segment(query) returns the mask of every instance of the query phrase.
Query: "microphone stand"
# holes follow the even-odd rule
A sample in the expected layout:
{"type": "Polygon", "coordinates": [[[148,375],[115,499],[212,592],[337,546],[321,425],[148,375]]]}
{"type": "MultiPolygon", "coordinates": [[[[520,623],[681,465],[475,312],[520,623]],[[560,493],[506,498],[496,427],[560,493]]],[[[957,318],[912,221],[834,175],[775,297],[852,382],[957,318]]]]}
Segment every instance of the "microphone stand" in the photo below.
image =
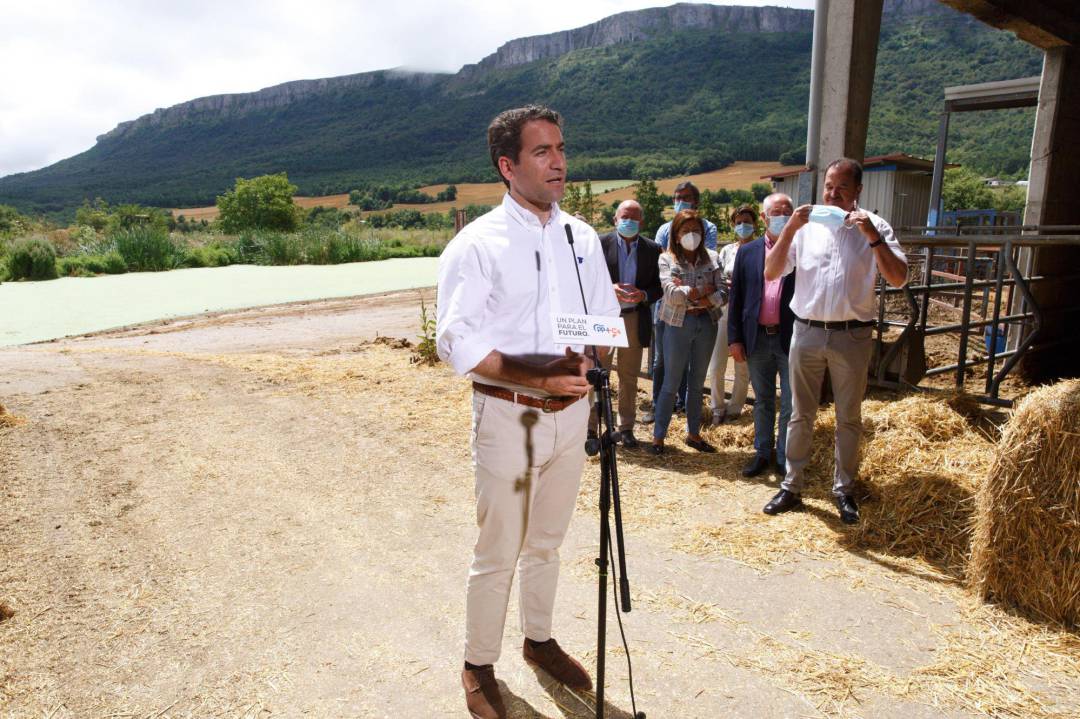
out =
{"type": "MultiPolygon", "coordinates": [[[[610,371],[602,366],[594,346],[588,354],[595,365],[587,371],[586,376],[594,391],[594,407],[600,426],[596,438],[586,440],[585,451],[590,456],[600,455],[601,477],[599,500],[600,522],[600,539],[599,556],[595,561],[599,571],[595,718],[604,719],[604,692],[606,649],[608,560],[611,550],[610,509],[614,507],[615,527],[615,543],[618,559],[617,583],[619,590],[616,600],[617,607],[626,614],[631,611],[630,587],[626,574],[626,563],[617,468],[616,443],[613,432],[614,422],[611,400],[610,371]]],[[[582,284],[570,224],[565,224],[564,228],[571,250],[585,314],[588,310],[582,284]]],[[[645,712],[637,712],[634,700],[632,674],[630,673],[630,690],[634,719],[645,719],[645,712]]],[[[627,656],[629,667],[629,650],[627,656]]]]}

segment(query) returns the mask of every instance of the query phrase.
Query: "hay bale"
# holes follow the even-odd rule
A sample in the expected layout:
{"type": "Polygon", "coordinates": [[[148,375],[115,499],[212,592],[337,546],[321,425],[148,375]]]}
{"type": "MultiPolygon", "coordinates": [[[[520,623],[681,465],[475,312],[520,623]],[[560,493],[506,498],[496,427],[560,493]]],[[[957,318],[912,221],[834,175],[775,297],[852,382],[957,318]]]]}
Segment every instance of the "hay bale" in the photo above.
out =
{"type": "Polygon", "coordinates": [[[973,589],[985,599],[1010,604],[1048,620],[1069,625],[1080,625],[1080,380],[1070,380],[1036,390],[1025,398],[1004,431],[990,474],[977,493],[975,528],[969,574],[973,589]]]}

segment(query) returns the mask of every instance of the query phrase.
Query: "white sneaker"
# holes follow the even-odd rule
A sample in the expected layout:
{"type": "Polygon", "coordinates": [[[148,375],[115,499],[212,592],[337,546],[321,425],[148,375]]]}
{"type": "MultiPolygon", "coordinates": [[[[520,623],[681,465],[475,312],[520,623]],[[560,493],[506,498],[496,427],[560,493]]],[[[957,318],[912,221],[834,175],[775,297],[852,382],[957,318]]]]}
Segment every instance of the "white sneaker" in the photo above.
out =
{"type": "Polygon", "coordinates": [[[654,414],[652,410],[649,410],[642,415],[641,422],[645,424],[652,424],[655,420],[654,414]]]}
{"type": "Polygon", "coordinates": [[[725,412],[715,408],[712,412],[712,422],[711,422],[713,426],[718,426],[724,422],[725,416],[725,412]]]}

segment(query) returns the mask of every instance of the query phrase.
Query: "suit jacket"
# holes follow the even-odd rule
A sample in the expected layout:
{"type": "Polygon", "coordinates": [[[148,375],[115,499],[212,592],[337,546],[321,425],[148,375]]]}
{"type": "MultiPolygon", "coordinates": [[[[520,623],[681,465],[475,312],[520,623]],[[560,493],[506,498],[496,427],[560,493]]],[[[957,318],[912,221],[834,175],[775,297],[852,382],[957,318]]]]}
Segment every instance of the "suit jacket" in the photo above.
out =
{"type": "MultiPolygon", "coordinates": [[[[728,307],[728,344],[742,343],[748,356],[753,352],[757,336],[759,316],[764,287],[765,237],[760,237],[740,247],[736,255],[728,307]]],[[[795,317],[790,305],[795,285],[795,271],[782,278],[780,309],[780,321],[782,346],[785,353],[789,351],[795,317]]]]}
{"type": "MultiPolygon", "coordinates": [[[[634,285],[645,293],[646,299],[638,305],[638,336],[642,347],[649,347],[651,340],[652,328],[651,305],[661,298],[663,293],[660,282],[658,262],[661,250],[657,242],[639,234],[636,249],[637,274],[634,285]]],[[[617,243],[624,241],[613,231],[599,237],[613,283],[620,282],[617,243]]]]}

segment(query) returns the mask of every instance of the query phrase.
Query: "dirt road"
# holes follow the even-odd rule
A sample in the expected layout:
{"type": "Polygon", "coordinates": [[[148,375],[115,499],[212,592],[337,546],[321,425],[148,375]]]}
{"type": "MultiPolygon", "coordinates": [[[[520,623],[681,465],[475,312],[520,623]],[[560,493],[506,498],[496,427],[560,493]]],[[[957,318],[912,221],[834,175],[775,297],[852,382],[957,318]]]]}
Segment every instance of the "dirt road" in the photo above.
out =
{"type": "MultiPolygon", "coordinates": [[[[0,400],[10,415],[0,427],[0,603],[14,614],[0,613],[0,717],[463,717],[458,674],[462,654],[464,581],[474,533],[467,384],[446,368],[410,364],[410,351],[375,337],[415,337],[420,325],[416,293],[227,313],[0,351],[0,400]]],[[[711,458],[675,448],[663,462],[628,452],[621,461],[634,611],[624,619],[631,643],[638,707],[652,717],[868,717],[1065,716],[1080,711],[1076,637],[980,606],[968,598],[957,579],[914,559],[854,548],[822,489],[808,494],[808,511],[771,519],[759,510],[775,490],[776,479],[743,480],[737,470],[748,457],[749,418],[709,433],[722,450],[711,458]],[[719,550],[700,542],[703,528],[727,532],[719,550]]],[[[591,667],[595,660],[597,466],[591,463],[566,545],[556,620],[557,637],[591,667]]],[[[525,667],[512,606],[498,671],[513,717],[591,717],[581,701],[525,667]]],[[[625,664],[613,616],[609,636],[608,717],[629,717],[625,664]]]]}

